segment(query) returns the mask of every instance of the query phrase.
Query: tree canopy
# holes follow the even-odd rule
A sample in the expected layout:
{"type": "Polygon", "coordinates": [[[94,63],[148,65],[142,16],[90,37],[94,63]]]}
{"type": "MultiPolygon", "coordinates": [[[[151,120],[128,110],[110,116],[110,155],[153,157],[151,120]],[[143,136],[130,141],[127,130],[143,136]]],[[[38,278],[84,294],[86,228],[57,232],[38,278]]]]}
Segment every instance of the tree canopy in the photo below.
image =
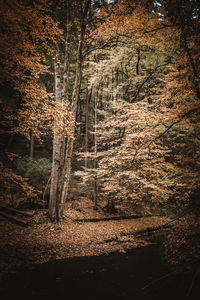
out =
{"type": "MultiPolygon", "coordinates": [[[[192,207],[200,188],[198,179],[199,169],[199,99],[200,95],[199,78],[200,67],[199,52],[199,13],[200,9],[198,1],[131,1],[127,0],[107,1],[74,0],[70,1],[30,1],[0,1],[1,30],[0,34],[1,44],[0,52],[2,73],[0,78],[2,117],[1,143],[3,150],[1,155],[2,181],[7,178],[6,185],[20,185],[23,192],[27,192],[28,197],[38,197],[42,194],[49,193],[49,215],[52,220],[61,219],[66,201],[73,197],[73,184],[80,194],[90,195],[96,209],[101,202],[107,200],[107,211],[115,211],[117,206],[141,207],[145,210],[172,207],[176,210],[192,207]],[[25,179],[18,165],[23,156],[28,154],[27,150],[21,151],[15,144],[28,145],[31,150],[31,160],[35,149],[35,158],[48,157],[51,173],[49,167],[42,187],[36,183],[33,190],[31,178],[25,179]],[[37,144],[40,150],[36,152],[37,144]]],[[[11,193],[9,187],[5,193],[11,193]]]]}

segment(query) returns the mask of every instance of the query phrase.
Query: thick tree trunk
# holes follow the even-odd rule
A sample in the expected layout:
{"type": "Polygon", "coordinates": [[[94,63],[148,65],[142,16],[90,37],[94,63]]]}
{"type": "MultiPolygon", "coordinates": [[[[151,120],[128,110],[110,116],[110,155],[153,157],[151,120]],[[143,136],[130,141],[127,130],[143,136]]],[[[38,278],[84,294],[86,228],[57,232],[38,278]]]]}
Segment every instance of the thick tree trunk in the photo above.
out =
{"type": "MultiPolygon", "coordinates": [[[[70,64],[70,47],[71,35],[71,31],[72,23],[71,22],[70,7],[68,2],[67,22],[67,29],[65,47],[65,58],[64,65],[63,84],[63,91],[62,102],[68,104],[69,104],[69,84],[70,64]]],[[[60,153],[60,167],[64,166],[65,159],[66,143],[66,138],[64,134],[61,138],[60,153]]],[[[59,181],[58,199],[59,203],[58,208],[58,217],[59,219],[60,211],[59,213],[60,205],[61,194],[62,182],[62,171],[64,170],[61,170],[59,181]]]]}
{"type": "MultiPolygon", "coordinates": [[[[61,135],[57,132],[56,128],[56,124],[57,120],[55,120],[54,129],[55,130],[53,140],[53,153],[52,162],[51,181],[50,190],[49,211],[49,216],[51,220],[56,220],[57,218],[57,213],[58,193],[59,178],[60,170],[60,160],[61,140],[61,135]]],[[[57,51],[55,58],[55,101],[59,103],[62,101],[61,96],[61,89],[60,72],[60,68],[59,55],[57,51]]]]}
{"type": "MultiPolygon", "coordinates": [[[[63,217],[63,212],[64,204],[67,198],[68,192],[69,182],[71,170],[71,163],[75,131],[75,124],[77,111],[77,107],[80,88],[81,83],[82,67],[82,51],[85,32],[86,26],[86,21],[91,1],[92,0],[86,0],[81,5],[82,9],[81,22],[81,30],[78,48],[77,52],[76,73],[75,80],[72,97],[72,117],[74,118],[74,122],[71,127],[71,136],[68,140],[64,157],[65,144],[65,140],[61,134],[54,134],[53,147],[53,155],[52,168],[51,181],[50,194],[49,211],[49,215],[52,220],[59,220],[63,217]],[[63,172],[61,177],[61,169],[64,165],[63,172]]],[[[56,101],[60,102],[64,101],[68,101],[69,63],[69,53],[70,39],[71,21],[70,2],[66,2],[68,3],[67,24],[67,34],[65,48],[65,58],[63,82],[63,97],[61,97],[60,67],[59,64],[58,55],[56,55],[55,64],[55,87],[56,101]]]]}
{"type": "Polygon", "coordinates": [[[85,25],[83,24],[81,29],[81,33],[78,48],[77,55],[76,70],[76,74],[73,92],[72,97],[72,115],[74,119],[74,122],[71,129],[71,136],[72,137],[68,138],[65,156],[64,173],[63,171],[62,186],[60,203],[59,214],[59,218],[62,218],[63,212],[64,204],[66,201],[68,194],[69,185],[71,170],[71,166],[73,147],[75,131],[75,125],[77,110],[78,100],[81,82],[82,70],[82,51],[84,38],[85,30],[85,25]]]}
{"type": "MultiPolygon", "coordinates": [[[[60,206],[61,188],[62,180],[61,182],[62,174],[62,169],[61,169],[64,164],[65,154],[65,135],[62,134],[56,131],[56,119],[55,121],[55,131],[53,141],[53,151],[52,166],[51,179],[50,194],[49,209],[49,213],[50,219],[54,221],[59,220],[60,216],[60,206]]],[[[63,82],[63,86],[61,87],[60,69],[59,52],[58,48],[55,59],[55,98],[56,102],[61,103],[68,103],[69,99],[68,100],[69,88],[69,63],[70,49],[71,27],[70,4],[68,5],[67,16],[67,30],[65,46],[65,56],[64,65],[63,82]],[[62,94],[61,91],[62,87],[63,89],[62,94]]]]}

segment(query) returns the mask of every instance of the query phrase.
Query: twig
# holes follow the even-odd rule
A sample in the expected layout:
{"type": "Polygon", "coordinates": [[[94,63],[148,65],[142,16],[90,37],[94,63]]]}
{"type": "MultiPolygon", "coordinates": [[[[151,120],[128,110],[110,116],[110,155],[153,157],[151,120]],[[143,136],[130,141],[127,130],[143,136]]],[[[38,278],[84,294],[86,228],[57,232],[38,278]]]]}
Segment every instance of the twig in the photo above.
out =
{"type": "Polygon", "coordinates": [[[165,275],[158,278],[148,283],[148,284],[141,288],[143,290],[144,290],[150,286],[162,280],[163,279],[164,279],[174,274],[176,272],[172,271],[174,272],[171,272],[167,274],[165,274],[165,275]]]}
{"type": "Polygon", "coordinates": [[[186,296],[187,297],[189,297],[191,292],[194,285],[195,280],[197,276],[200,271],[200,268],[198,268],[195,273],[192,279],[192,281],[189,288],[187,293],[186,296]]]}
{"type": "Polygon", "coordinates": [[[69,219],[74,222],[78,221],[77,220],[70,217],[65,214],[64,213],[63,219],[69,219]]]}

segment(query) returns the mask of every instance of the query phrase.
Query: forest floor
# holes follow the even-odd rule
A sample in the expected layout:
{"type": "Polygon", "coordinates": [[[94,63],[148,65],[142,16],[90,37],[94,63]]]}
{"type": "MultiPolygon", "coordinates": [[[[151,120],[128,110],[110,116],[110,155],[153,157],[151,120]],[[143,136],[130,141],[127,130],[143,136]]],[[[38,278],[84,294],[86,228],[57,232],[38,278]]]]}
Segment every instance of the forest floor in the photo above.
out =
{"type": "MultiPolygon", "coordinates": [[[[0,222],[1,235],[0,240],[0,260],[2,285],[0,291],[5,299],[12,299],[18,292],[21,299],[43,299],[54,293],[62,299],[68,290],[77,294],[72,299],[80,299],[82,294],[89,299],[132,299],[132,293],[138,293],[134,299],[177,299],[177,294],[172,298],[173,293],[168,294],[170,289],[174,289],[180,277],[169,276],[169,285],[162,287],[163,278],[168,277],[171,271],[161,255],[160,240],[151,240],[135,233],[168,224],[172,219],[168,217],[148,216],[137,218],[129,211],[112,215],[105,213],[101,210],[94,211],[91,201],[86,201],[82,203],[78,202],[69,203],[66,207],[64,221],[60,223],[49,223],[45,210],[38,211],[31,217],[26,217],[28,225],[23,227],[6,220],[0,222]],[[149,295],[148,283],[153,289],[149,295]],[[159,291],[154,288],[159,285],[159,291]],[[32,294],[32,298],[30,298],[30,290],[32,294]]],[[[182,284],[179,289],[183,293],[182,284]]]]}
{"type": "Polygon", "coordinates": [[[147,246],[149,241],[133,236],[135,232],[149,228],[161,226],[169,222],[171,218],[155,216],[140,218],[130,218],[130,214],[126,213],[122,215],[120,212],[117,214],[107,214],[100,210],[94,212],[92,202],[87,200],[81,204],[73,202],[69,204],[65,211],[65,218],[63,222],[59,223],[52,223],[48,221],[45,210],[38,211],[31,217],[26,218],[26,222],[28,219],[28,225],[24,227],[13,223],[7,220],[0,222],[1,235],[0,238],[0,272],[1,276],[5,272],[12,272],[22,267],[47,262],[51,260],[65,259],[70,257],[83,256],[97,256],[110,253],[116,251],[124,253],[129,249],[147,246]]]}

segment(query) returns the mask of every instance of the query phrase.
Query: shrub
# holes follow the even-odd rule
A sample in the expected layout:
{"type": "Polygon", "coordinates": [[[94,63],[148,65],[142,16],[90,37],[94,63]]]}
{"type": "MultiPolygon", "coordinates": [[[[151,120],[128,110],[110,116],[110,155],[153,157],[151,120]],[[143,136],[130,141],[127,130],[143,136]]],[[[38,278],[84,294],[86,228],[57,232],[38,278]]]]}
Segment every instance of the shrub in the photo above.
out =
{"type": "Polygon", "coordinates": [[[28,181],[31,186],[35,187],[38,191],[43,191],[51,172],[51,161],[47,158],[42,158],[30,159],[32,158],[25,156],[27,157],[21,158],[16,160],[15,165],[15,172],[23,177],[28,178],[28,181]]]}

